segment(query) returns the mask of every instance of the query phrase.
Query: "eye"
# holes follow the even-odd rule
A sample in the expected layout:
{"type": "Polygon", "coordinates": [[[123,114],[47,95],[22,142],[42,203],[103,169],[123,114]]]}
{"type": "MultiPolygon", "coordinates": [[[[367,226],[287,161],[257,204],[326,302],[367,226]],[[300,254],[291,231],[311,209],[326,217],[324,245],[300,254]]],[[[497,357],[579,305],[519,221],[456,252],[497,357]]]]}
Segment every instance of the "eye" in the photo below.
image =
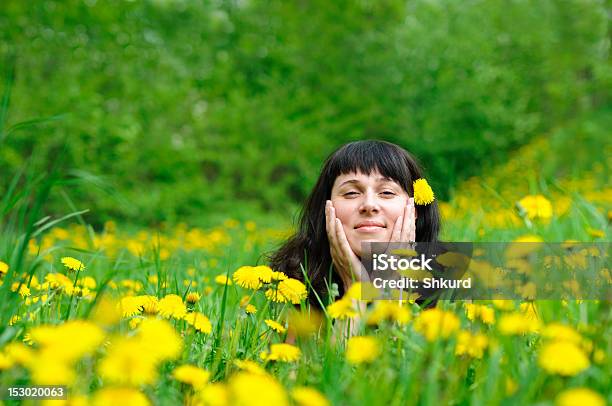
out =
{"type": "Polygon", "coordinates": [[[358,194],[358,193],[354,191],[350,191],[345,193],[344,192],[343,196],[353,196],[358,194]]]}
{"type": "Polygon", "coordinates": [[[383,191],[382,194],[388,196],[392,196],[397,195],[394,192],[390,191],[383,191]]]}

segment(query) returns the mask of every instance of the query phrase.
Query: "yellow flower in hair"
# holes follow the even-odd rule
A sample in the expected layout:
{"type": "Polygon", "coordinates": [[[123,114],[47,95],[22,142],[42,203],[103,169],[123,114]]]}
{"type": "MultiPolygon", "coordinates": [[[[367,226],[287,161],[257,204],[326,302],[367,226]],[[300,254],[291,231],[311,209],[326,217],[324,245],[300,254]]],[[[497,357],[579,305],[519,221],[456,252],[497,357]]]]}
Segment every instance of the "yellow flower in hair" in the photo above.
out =
{"type": "Polygon", "coordinates": [[[427,181],[423,178],[420,178],[413,182],[414,198],[414,203],[418,205],[426,205],[431,203],[435,200],[434,193],[427,181]]]}

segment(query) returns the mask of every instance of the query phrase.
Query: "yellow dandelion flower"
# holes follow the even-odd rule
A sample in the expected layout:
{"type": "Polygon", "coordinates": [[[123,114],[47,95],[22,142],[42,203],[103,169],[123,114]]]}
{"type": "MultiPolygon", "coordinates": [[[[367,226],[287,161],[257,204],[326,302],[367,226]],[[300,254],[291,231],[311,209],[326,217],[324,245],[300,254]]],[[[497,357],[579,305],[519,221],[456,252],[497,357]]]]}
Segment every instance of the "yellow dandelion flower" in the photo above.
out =
{"type": "Polygon", "coordinates": [[[220,285],[229,285],[231,286],[233,284],[230,278],[229,280],[225,274],[220,274],[215,277],[215,283],[219,284],[220,285]]]}
{"type": "Polygon", "coordinates": [[[542,333],[542,337],[553,340],[560,341],[567,341],[571,342],[575,344],[580,344],[583,340],[582,336],[578,332],[572,328],[568,326],[564,325],[560,323],[550,323],[543,328],[542,333]]]}
{"type": "Polygon", "coordinates": [[[238,372],[229,379],[228,385],[230,394],[228,404],[236,406],[271,405],[280,406],[286,406],[289,404],[286,393],[282,385],[270,375],[253,374],[246,372],[238,372]],[[253,394],[258,394],[254,400],[253,394]]]}
{"type": "Polygon", "coordinates": [[[98,372],[103,379],[113,383],[134,386],[153,384],[157,378],[157,359],[150,353],[142,348],[141,344],[141,340],[133,337],[121,338],[110,344],[107,355],[99,362],[98,372]]]}
{"type": "Polygon", "coordinates": [[[539,328],[539,322],[524,314],[520,313],[512,313],[501,316],[498,326],[500,333],[504,335],[519,335],[537,332],[539,328]]]}
{"type": "Polygon", "coordinates": [[[378,301],[373,309],[369,314],[367,318],[367,324],[372,325],[378,325],[387,320],[390,321],[394,321],[400,324],[405,324],[409,322],[411,318],[411,314],[408,308],[400,305],[394,301],[378,301]]]}
{"type": "Polygon", "coordinates": [[[553,214],[553,210],[552,205],[548,199],[541,195],[529,195],[524,197],[518,201],[518,205],[526,212],[527,216],[530,220],[541,219],[545,221],[549,220],[553,214]]]}
{"type": "Polygon", "coordinates": [[[353,307],[351,299],[345,299],[343,298],[327,306],[327,312],[330,317],[334,319],[354,318],[358,315],[357,311],[353,307]]]}
{"type": "Polygon", "coordinates": [[[30,337],[33,342],[39,345],[40,353],[52,354],[54,359],[69,362],[73,362],[88,354],[92,353],[97,349],[104,339],[104,331],[97,325],[88,321],[78,320],[71,320],[59,325],[40,325],[30,330],[30,337]],[[70,342],[70,346],[65,344],[70,342]]]}
{"type": "Polygon", "coordinates": [[[126,296],[121,299],[118,304],[118,308],[124,318],[127,317],[131,317],[140,314],[142,311],[142,299],[137,296],[126,296]]]}
{"type": "Polygon", "coordinates": [[[77,285],[90,289],[95,289],[97,285],[96,281],[93,277],[89,276],[86,276],[78,280],[77,285]]]}
{"type": "Polygon", "coordinates": [[[285,297],[278,289],[274,288],[270,288],[266,290],[265,295],[268,300],[273,302],[280,303],[284,303],[288,302],[288,298],[285,297]]]}
{"type": "Polygon", "coordinates": [[[5,345],[4,349],[4,354],[15,364],[22,366],[28,366],[34,361],[35,357],[35,352],[29,347],[22,343],[13,342],[5,345]]]}
{"type": "Polygon", "coordinates": [[[245,312],[248,314],[255,314],[257,313],[257,309],[254,305],[250,304],[247,304],[245,307],[245,312]]]}
{"type": "Polygon", "coordinates": [[[460,323],[458,318],[454,313],[436,308],[423,311],[416,319],[414,325],[415,330],[424,336],[429,341],[433,341],[439,338],[447,339],[456,332],[459,328],[460,323]]]}
{"type": "Polygon", "coordinates": [[[265,319],[265,324],[271,329],[281,334],[286,332],[286,328],[279,323],[273,320],[267,319],[266,321],[265,319]]]}
{"type": "Polygon", "coordinates": [[[253,271],[257,273],[260,280],[264,283],[269,283],[272,281],[273,273],[272,269],[268,266],[262,265],[254,267],[253,266],[253,271]]]}
{"type": "Polygon", "coordinates": [[[577,346],[571,342],[563,341],[559,341],[546,344],[541,348],[538,358],[538,363],[541,368],[551,374],[558,374],[564,376],[573,376],[583,371],[589,367],[590,363],[585,353],[577,346]]]}
{"type": "Polygon", "coordinates": [[[257,272],[254,267],[250,266],[243,266],[236,270],[233,274],[233,281],[239,286],[247,289],[251,289],[255,290],[259,289],[262,285],[260,278],[260,272],[257,272]]]}
{"type": "Polygon", "coordinates": [[[484,351],[488,345],[488,338],[484,335],[480,333],[472,334],[468,331],[459,331],[457,338],[457,342],[455,352],[456,355],[467,355],[473,358],[482,358],[484,351]]]}
{"type": "Polygon", "coordinates": [[[196,329],[196,331],[206,334],[210,334],[212,331],[212,326],[210,320],[204,314],[197,312],[193,312],[187,314],[184,318],[185,321],[196,329]]]}
{"type": "Polygon", "coordinates": [[[291,396],[295,402],[299,406],[329,406],[330,403],[320,392],[313,388],[307,387],[295,387],[291,392],[291,396]]]}
{"type": "Polygon", "coordinates": [[[210,372],[198,367],[191,365],[181,365],[173,370],[172,374],[175,379],[180,382],[188,384],[196,388],[200,388],[204,386],[208,381],[210,376],[210,372]]]}
{"type": "Polygon", "coordinates": [[[201,299],[201,295],[199,293],[195,292],[192,292],[188,294],[186,298],[186,302],[192,305],[193,305],[196,303],[201,299]]]}
{"type": "Polygon", "coordinates": [[[298,337],[305,337],[318,331],[322,324],[322,317],[320,313],[314,309],[310,309],[310,311],[291,311],[289,314],[289,325],[288,329],[291,334],[298,337]]]}
{"type": "Polygon", "coordinates": [[[301,356],[301,352],[299,348],[292,345],[284,343],[278,344],[272,344],[270,347],[270,352],[268,353],[263,352],[261,355],[262,359],[269,361],[294,362],[298,360],[301,356]]]}
{"type": "Polygon", "coordinates": [[[298,280],[291,278],[283,280],[278,284],[278,289],[282,294],[285,297],[293,304],[298,304],[302,302],[307,296],[307,292],[306,288],[304,284],[298,280]]]}
{"type": "Polygon", "coordinates": [[[177,295],[173,294],[167,295],[159,301],[157,306],[159,314],[164,317],[169,318],[182,319],[186,315],[187,311],[186,307],[181,297],[177,295]]]}
{"type": "Polygon", "coordinates": [[[55,358],[53,354],[45,353],[41,356],[37,356],[36,361],[31,363],[28,367],[32,382],[37,385],[72,385],[75,380],[76,374],[73,368],[66,361],[55,358]]]}
{"type": "Polygon", "coordinates": [[[604,238],[605,236],[605,231],[604,231],[600,229],[594,229],[589,227],[587,230],[586,230],[589,235],[590,236],[594,238],[604,238]]]}
{"type": "MultiPolygon", "coordinates": [[[[229,393],[227,388],[225,384],[221,383],[213,383],[206,385],[196,393],[197,400],[201,401],[192,403],[204,406],[225,406],[230,405],[229,393]]],[[[191,402],[187,403],[185,404],[192,404],[191,402]]]]}
{"type": "Polygon", "coordinates": [[[25,298],[31,295],[30,289],[23,283],[19,282],[14,282],[11,286],[11,290],[15,293],[18,289],[18,294],[23,298],[25,298]]]}
{"type": "Polygon", "coordinates": [[[142,393],[135,389],[125,388],[104,388],[95,393],[92,399],[92,406],[105,406],[109,405],[120,406],[149,406],[151,404],[147,397],[142,393]]]}
{"type": "Polygon", "coordinates": [[[368,363],[373,361],[381,354],[380,346],[376,338],[368,336],[355,336],[348,339],[346,353],[345,355],[348,362],[354,364],[368,363]]]}
{"type": "Polygon", "coordinates": [[[575,388],[567,389],[562,392],[555,398],[555,406],[605,406],[606,402],[603,396],[589,388],[575,388]]]}
{"type": "Polygon", "coordinates": [[[7,355],[0,352],[0,371],[2,371],[10,369],[14,364],[11,358],[7,355]]]}
{"type": "Polygon", "coordinates": [[[139,297],[143,313],[149,315],[154,315],[158,313],[158,308],[159,300],[156,296],[148,295],[137,296],[139,297]]]}
{"type": "Polygon", "coordinates": [[[179,335],[168,321],[160,319],[149,318],[142,321],[139,327],[136,337],[140,340],[141,352],[145,352],[159,360],[169,360],[177,358],[181,353],[183,347],[183,343],[179,335]]]}
{"type": "Polygon", "coordinates": [[[426,205],[432,203],[435,199],[434,193],[432,189],[428,183],[425,178],[420,178],[413,182],[414,198],[414,203],[417,205],[426,205]]]}
{"type": "Polygon", "coordinates": [[[6,275],[9,269],[10,268],[8,264],[2,261],[0,261],[0,276],[6,275]]]}
{"type": "Polygon", "coordinates": [[[61,257],[61,262],[67,270],[72,271],[80,271],[85,270],[85,265],[79,260],[72,257],[63,257],[62,259],[61,257]]]}
{"type": "Polygon", "coordinates": [[[265,375],[266,373],[265,369],[263,368],[257,363],[253,361],[249,360],[241,360],[235,359],[234,363],[240,370],[255,374],[265,375]]]}
{"type": "Polygon", "coordinates": [[[273,271],[272,274],[272,281],[282,281],[287,279],[288,277],[285,273],[281,272],[273,271]]]}
{"type": "Polygon", "coordinates": [[[486,324],[493,324],[495,321],[495,313],[493,309],[487,306],[483,305],[473,304],[469,303],[465,304],[466,314],[467,318],[472,321],[479,319],[486,324]]]}

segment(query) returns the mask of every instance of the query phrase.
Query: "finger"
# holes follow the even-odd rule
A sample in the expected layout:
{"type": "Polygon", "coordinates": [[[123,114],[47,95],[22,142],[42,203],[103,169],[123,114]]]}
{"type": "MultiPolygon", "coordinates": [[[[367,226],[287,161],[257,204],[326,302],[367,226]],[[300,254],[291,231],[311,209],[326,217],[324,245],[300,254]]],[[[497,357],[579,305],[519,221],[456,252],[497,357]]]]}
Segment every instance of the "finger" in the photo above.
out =
{"type": "MultiPolygon", "coordinates": [[[[349,264],[353,264],[354,260],[356,256],[351,247],[349,243],[343,228],[342,222],[338,219],[336,219],[336,238],[339,245],[338,246],[342,254],[349,264]]],[[[354,274],[358,270],[352,270],[354,274]]]]}
{"type": "Polygon", "coordinates": [[[402,242],[406,242],[409,241],[410,223],[410,199],[408,199],[408,201],[405,207],[406,216],[404,217],[404,221],[402,225],[401,240],[402,242]]]}
{"type": "Polygon", "coordinates": [[[415,210],[414,199],[410,197],[409,204],[409,210],[410,212],[408,222],[409,220],[408,227],[408,241],[413,242],[415,242],[416,238],[416,225],[415,210]]]}
{"type": "Polygon", "coordinates": [[[394,224],[391,237],[391,241],[394,242],[401,241],[400,239],[401,237],[402,225],[404,222],[403,220],[405,216],[405,211],[404,209],[404,214],[399,216],[396,220],[394,224]]]}

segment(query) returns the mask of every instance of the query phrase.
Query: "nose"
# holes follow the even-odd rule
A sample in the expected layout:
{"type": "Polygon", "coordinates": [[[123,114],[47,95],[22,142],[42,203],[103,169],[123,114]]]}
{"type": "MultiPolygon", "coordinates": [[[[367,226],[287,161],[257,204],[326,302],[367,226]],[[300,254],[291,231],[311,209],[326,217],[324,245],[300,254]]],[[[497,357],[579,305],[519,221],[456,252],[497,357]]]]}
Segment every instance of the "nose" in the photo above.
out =
{"type": "Polygon", "coordinates": [[[373,191],[368,191],[363,195],[363,199],[359,207],[360,214],[364,214],[377,213],[379,212],[380,208],[376,195],[373,191]]]}

